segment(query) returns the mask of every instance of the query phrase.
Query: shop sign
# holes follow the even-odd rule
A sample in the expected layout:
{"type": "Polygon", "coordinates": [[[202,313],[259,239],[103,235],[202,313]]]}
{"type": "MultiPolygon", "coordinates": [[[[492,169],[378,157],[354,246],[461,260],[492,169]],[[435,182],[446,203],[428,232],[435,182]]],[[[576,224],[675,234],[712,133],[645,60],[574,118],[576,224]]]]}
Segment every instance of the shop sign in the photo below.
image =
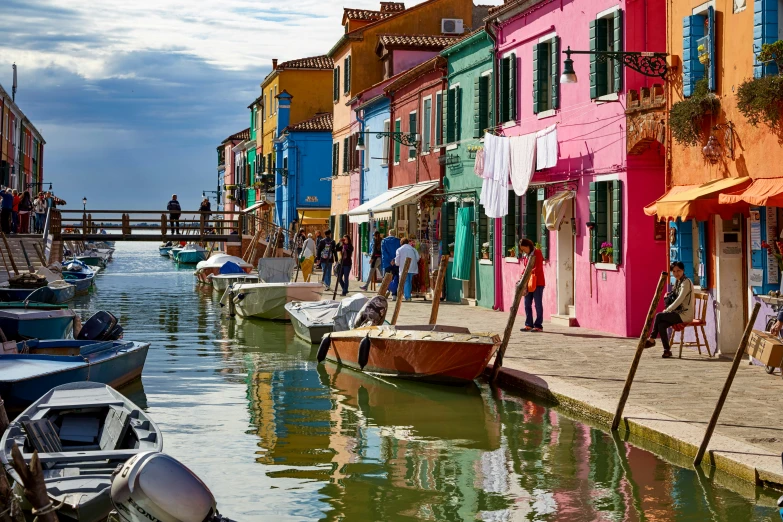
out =
{"type": "MultiPolygon", "coordinates": [[[[773,207],[765,207],[766,213],[766,237],[767,241],[776,241],[777,230],[778,226],[777,219],[777,208],[773,207]]],[[[778,284],[779,278],[778,262],[774,254],[767,252],[767,284],[778,284]]]]}
{"type": "Polygon", "coordinates": [[[309,203],[317,203],[318,201],[318,197],[316,196],[307,196],[305,201],[309,203]]]}

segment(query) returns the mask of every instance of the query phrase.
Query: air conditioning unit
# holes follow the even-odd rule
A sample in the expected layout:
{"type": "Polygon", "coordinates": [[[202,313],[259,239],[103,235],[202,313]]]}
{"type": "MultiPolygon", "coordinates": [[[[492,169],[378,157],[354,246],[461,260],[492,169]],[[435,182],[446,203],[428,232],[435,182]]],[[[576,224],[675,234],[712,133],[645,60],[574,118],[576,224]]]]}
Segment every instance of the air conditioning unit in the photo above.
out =
{"type": "Polygon", "coordinates": [[[442,19],[442,34],[455,34],[455,35],[464,33],[464,27],[462,19],[442,19]]]}

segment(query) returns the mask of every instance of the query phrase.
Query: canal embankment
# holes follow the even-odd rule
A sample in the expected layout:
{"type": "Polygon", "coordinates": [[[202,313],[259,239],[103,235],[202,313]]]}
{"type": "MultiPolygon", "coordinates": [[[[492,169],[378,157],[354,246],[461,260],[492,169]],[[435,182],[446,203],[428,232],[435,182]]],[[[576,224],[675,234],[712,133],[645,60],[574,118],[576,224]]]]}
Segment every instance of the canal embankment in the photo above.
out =
{"type": "MultiPolygon", "coordinates": [[[[521,318],[510,340],[499,379],[500,386],[517,389],[551,402],[558,408],[609,429],[638,340],[625,338],[577,327],[568,328],[545,324],[545,333],[521,333],[521,318]]],[[[622,438],[642,438],[691,459],[695,456],[730,367],[730,359],[702,355],[685,348],[681,359],[662,359],[660,347],[644,351],[620,428],[622,438]]],[[[716,471],[727,473],[753,484],[783,489],[783,467],[780,460],[783,440],[783,380],[779,374],[769,375],[760,367],[743,363],[739,369],[703,463],[716,471]]],[[[441,303],[438,323],[469,327],[474,332],[503,332],[508,314],[481,308],[441,303]]],[[[413,324],[428,320],[431,303],[417,300],[403,304],[398,324],[413,324]]]]}

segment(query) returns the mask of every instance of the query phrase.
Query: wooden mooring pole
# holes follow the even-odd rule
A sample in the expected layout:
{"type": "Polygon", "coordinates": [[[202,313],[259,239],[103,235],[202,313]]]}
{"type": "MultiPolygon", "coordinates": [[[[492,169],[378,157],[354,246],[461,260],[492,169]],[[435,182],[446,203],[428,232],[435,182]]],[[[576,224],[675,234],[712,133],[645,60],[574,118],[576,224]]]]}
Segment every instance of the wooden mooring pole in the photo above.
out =
{"type": "Polygon", "coordinates": [[[391,272],[387,272],[384,276],[379,290],[377,295],[385,297],[389,287],[393,279],[393,275],[391,272]]]}
{"type": "Polygon", "coordinates": [[[624,408],[627,401],[634,378],[643,352],[645,348],[645,343],[649,335],[664,286],[668,277],[668,272],[662,272],[646,318],[633,360],[628,373],[621,396],[616,409],[611,428],[612,431],[617,430],[621,421],[624,408]]]}
{"type": "Polygon", "coordinates": [[[521,279],[517,281],[515,289],[514,300],[512,304],[501,344],[496,354],[490,379],[490,383],[494,383],[496,380],[503,363],[503,359],[512,333],[522,297],[527,291],[528,284],[533,272],[536,261],[535,254],[531,253],[528,259],[526,268],[521,279]]]}
{"type": "Polygon", "coordinates": [[[440,301],[445,275],[448,266],[449,256],[447,255],[443,255],[441,260],[438,271],[435,288],[434,287],[433,299],[429,324],[432,325],[436,324],[439,310],[440,301]]]}
{"type": "Polygon", "coordinates": [[[407,275],[412,260],[409,256],[406,260],[400,276],[396,299],[395,306],[391,323],[392,325],[396,325],[397,321],[404,298],[404,286],[407,275]]]}
{"type": "Polygon", "coordinates": [[[744,357],[749,338],[755,324],[760,307],[760,303],[756,303],[748,323],[745,329],[725,383],[706,430],[705,434],[694,461],[694,466],[699,466],[701,463],[716,426],[739,366],[744,357]]]}

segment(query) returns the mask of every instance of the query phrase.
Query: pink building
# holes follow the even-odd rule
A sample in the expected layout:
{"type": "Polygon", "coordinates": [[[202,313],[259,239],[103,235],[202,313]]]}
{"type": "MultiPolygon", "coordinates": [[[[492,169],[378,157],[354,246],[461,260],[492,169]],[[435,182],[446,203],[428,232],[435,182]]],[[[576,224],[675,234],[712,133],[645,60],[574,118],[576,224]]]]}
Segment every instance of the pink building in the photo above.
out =
{"type": "MultiPolygon", "coordinates": [[[[236,156],[232,149],[236,146],[249,138],[249,128],[227,137],[217,148],[218,160],[218,176],[222,173],[223,179],[223,184],[226,188],[224,192],[224,207],[227,212],[241,209],[236,203],[236,190],[232,188],[236,180],[237,174],[237,165],[235,160],[236,156]]],[[[237,217],[233,214],[227,214],[224,219],[231,220],[237,217]]]]}
{"type": "Polygon", "coordinates": [[[526,135],[555,127],[557,154],[548,156],[539,153],[539,162],[527,192],[520,197],[509,191],[509,215],[495,221],[495,307],[505,310],[511,306],[515,285],[523,270],[513,248],[522,236],[540,244],[545,258],[546,289],[544,295],[545,320],[584,327],[627,336],[639,336],[665,258],[665,234],[642,209],[664,192],[665,150],[657,140],[663,101],[662,78],[645,76],[610,60],[604,63],[587,54],[572,55],[578,83],[560,85],[565,50],[646,51],[666,52],[664,0],[641,2],[606,0],[586,2],[514,1],[492,11],[488,27],[496,42],[497,100],[496,120],[498,133],[507,136],[526,135]],[[599,254],[604,243],[611,243],[614,250],[611,260],[599,254]],[[544,210],[554,217],[544,219],[544,210]]]}

